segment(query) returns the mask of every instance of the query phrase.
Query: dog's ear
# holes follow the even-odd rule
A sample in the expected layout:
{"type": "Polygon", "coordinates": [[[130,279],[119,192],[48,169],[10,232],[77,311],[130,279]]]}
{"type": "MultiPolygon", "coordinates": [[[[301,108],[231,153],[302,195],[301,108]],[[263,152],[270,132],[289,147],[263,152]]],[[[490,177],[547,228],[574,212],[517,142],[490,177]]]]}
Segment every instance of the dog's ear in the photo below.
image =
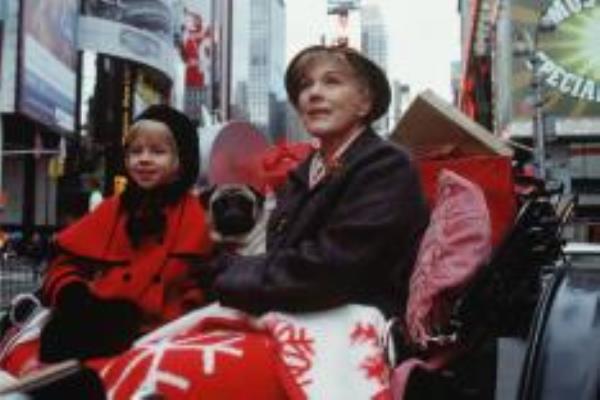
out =
{"type": "Polygon", "coordinates": [[[210,185],[202,188],[199,192],[199,199],[203,207],[207,210],[209,209],[210,201],[212,195],[216,189],[216,185],[210,185]]]}
{"type": "Polygon", "coordinates": [[[248,188],[254,193],[256,201],[256,205],[257,205],[259,209],[262,209],[265,199],[265,195],[260,191],[255,188],[251,185],[248,185],[248,188]]]}

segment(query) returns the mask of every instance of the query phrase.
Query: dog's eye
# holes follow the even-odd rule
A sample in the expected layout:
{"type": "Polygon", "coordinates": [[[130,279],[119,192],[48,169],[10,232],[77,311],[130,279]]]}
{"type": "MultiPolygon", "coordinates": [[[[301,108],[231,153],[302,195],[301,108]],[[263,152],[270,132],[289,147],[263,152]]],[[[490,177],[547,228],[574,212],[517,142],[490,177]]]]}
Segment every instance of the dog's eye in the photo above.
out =
{"type": "Polygon", "coordinates": [[[213,202],[211,208],[213,212],[214,213],[219,214],[225,212],[229,206],[228,207],[228,202],[224,199],[219,199],[214,201],[213,202]]]}

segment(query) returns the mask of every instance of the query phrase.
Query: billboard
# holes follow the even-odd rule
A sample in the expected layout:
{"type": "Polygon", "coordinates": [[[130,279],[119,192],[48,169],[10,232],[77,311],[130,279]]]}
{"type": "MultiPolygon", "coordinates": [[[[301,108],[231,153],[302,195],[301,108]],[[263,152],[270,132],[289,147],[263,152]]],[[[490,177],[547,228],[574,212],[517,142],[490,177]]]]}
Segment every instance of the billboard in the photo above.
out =
{"type": "Polygon", "coordinates": [[[361,45],[360,41],[361,37],[360,32],[360,0],[328,0],[327,5],[328,23],[326,35],[326,41],[328,45],[338,45],[349,46],[360,49],[361,45]]]}
{"type": "Polygon", "coordinates": [[[18,77],[17,110],[54,130],[70,132],[74,131],[76,87],[77,55],[76,41],[77,23],[79,0],[23,0],[21,4],[20,45],[20,65],[18,77]]]}
{"type": "Polygon", "coordinates": [[[4,22],[6,11],[5,1],[0,1],[0,87],[1,89],[2,81],[2,59],[4,51],[3,52],[4,36],[4,22]]]}
{"type": "Polygon", "coordinates": [[[4,34],[4,23],[5,7],[4,2],[0,2],[0,88],[1,90],[2,80],[2,59],[4,51],[3,52],[4,34]]]}
{"type": "Polygon", "coordinates": [[[134,117],[138,115],[150,105],[163,102],[162,94],[160,89],[148,75],[142,71],[138,70],[135,78],[136,80],[133,86],[133,112],[132,116],[134,117]]]}
{"type": "Polygon", "coordinates": [[[512,33],[511,43],[512,49],[512,115],[514,119],[531,119],[535,106],[535,92],[532,85],[534,66],[537,71],[541,84],[544,111],[559,118],[575,119],[596,117],[600,116],[600,44],[599,38],[600,14],[600,4],[596,5],[596,1],[578,0],[555,0],[546,2],[546,7],[541,10],[536,7],[540,2],[533,0],[516,0],[511,7],[512,33]]]}
{"type": "Polygon", "coordinates": [[[212,0],[184,0],[177,11],[176,38],[181,57],[185,65],[185,102],[184,109],[189,116],[197,120],[201,120],[202,109],[203,105],[207,110],[214,109],[213,96],[216,67],[216,45],[220,31],[215,29],[212,0]]]}
{"type": "Polygon", "coordinates": [[[355,10],[360,8],[360,0],[327,0],[327,10],[328,14],[338,14],[346,12],[346,13],[350,10],[355,10]]]}
{"type": "Polygon", "coordinates": [[[150,66],[162,72],[172,79],[174,78],[174,71],[173,58],[174,54],[173,37],[173,6],[171,0],[123,0],[117,1],[91,0],[84,2],[83,15],[80,19],[79,34],[79,46],[84,49],[122,58],[150,66]]]}

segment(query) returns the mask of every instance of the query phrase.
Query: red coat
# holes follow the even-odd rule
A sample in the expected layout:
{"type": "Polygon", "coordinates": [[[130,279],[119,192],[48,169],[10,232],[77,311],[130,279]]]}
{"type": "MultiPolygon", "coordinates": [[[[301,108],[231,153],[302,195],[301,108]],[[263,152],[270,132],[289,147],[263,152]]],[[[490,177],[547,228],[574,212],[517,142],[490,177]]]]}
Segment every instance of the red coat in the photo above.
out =
{"type": "Polygon", "coordinates": [[[192,275],[194,261],[200,261],[211,253],[213,245],[209,237],[205,213],[196,197],[189,195],[167,210],[167,227],[165,237],[161,245],[155,242],[144,244],[138,249],[132,248],[125,229],[125,218],[119,207],[119,196],[105,200],[94,211],[61,232],[56,239],[60,254],[50,266],[43,280],[42,293],[44,299],[49,305],[53,305],[57,294],[65,284],[75,281],[85,281],[95,294],[104,298],[124,298],[134,301],[143,310],[146,329],[151,329],[203,304],[204,296],[192,275]]]}

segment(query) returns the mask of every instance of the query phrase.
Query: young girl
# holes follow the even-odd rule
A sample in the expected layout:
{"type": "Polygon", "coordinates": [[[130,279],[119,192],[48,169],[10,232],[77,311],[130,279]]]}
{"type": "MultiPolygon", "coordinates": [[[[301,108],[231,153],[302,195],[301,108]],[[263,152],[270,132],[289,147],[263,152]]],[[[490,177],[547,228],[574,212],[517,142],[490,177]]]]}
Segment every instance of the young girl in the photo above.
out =
{"type": "Polygon", "coordinates": [[[128,184],[123,193],[106,200],[91,213],[59,234],[56,240],[58,255],[51,264],[43,280],[42,301],[53,310],[51,318],[42,331],[40,355],[42,361],[53,362],[68,358],[86,358],[114,354],[127,348],[136,337],[203,304],[204,298],[193,267],[208,256],[212,249],[205,222],[205,214],[198,200],[188,192],[196,178],[199,166],[197,134],[191,121],[183,114],[165,105],[150,106],[137,118],[124,139],[124,161],[128,184]]]}

